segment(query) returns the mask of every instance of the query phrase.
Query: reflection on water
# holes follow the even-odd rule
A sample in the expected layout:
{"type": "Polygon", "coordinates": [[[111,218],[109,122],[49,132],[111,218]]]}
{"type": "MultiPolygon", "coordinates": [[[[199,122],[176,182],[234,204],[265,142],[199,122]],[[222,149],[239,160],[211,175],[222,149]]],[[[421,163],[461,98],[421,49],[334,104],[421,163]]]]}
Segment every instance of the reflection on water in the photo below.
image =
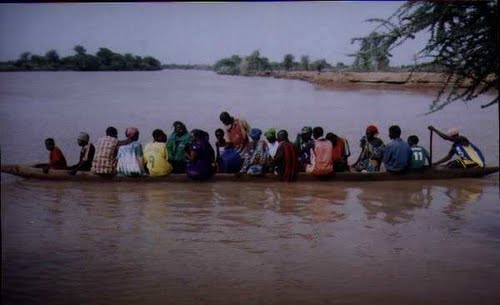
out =
{"type": "Polygon", "coordinates": [[[257,304],[266,303],[279,304],[302,303],[319,304],[331,302],[353,304],[371,303],[380,304],[473,304],[480,300],[487,304],[496,301],[495,289],[500,282],[500,261],[500,214],[497,179],[464,180],[427,182],[417,181],[386,183],[335,183],[272,184],[250,183],[152,184],[109,183],[105,184],[48,183],[15,179],[2,184],[2,300],[7,303],[166,304],[257,304]]]}

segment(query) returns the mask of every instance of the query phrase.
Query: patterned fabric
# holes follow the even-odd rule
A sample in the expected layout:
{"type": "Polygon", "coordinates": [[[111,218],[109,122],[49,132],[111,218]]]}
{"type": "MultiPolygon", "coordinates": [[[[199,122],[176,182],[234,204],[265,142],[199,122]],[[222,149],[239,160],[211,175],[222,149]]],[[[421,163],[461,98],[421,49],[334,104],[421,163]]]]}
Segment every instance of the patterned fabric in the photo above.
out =
{"type": "Polygon", "coordinates": [[[275,162],[278,175],[281,181],[289,182],[296,181],[299,169],[298,154],[297,147],[293,144],[289,142],[281,142],[278,147],[275,158],[275,162]]]}
{"type": "Polygon", "coordinates": [[[65,158],[62,152],[58,147],[54,147],[54,149],[49,152],[49,168],[52,169],[66,169],[67,167],[67,163],[65,158]]]}
{"type": "Polygon", "coordinates": [[[243,155],[244,161],[240,172],[245,173],[252,175],[259,175],[264,174],[267,170],[270,163],[271,159],[267,145],[266,141],[260,140],[258,142],[252,141],[247,147],[243,155]]]}
{"type": "Polygon", "coordinates": [[[166,145],[166,143],[162,142],[153,142],[145,145],[144,151],[144,162],[147,167],[149,171],[150,176],[164,176],[170,174],[173,170],[172,166],[168,161],[168,155],[166,145]]]}
{"type": "Polygon", "coordinates": [[[458,157],[459,162],[465,167],[470,167],[477,166],[484,167],[485,161],[484,157],[480,149],[473,144],[469,142],[466,138],[462,137],[464,140],[461,139],[455,142],[452,146],[452,150],[458,157]]]}
{"type": "Polygon", "coordinates": [[[245,148],[248,143],[248,135],[250,127],[247,121],[243,119],[236,118],[231,126],[226,126],[226,132],[227,142],[232,142],[234,145],[236,150],[241,154],[245,148]]]}
{"type": "Polygon", "coordinates": [[[116,173],[117,160],[115,157],[115,151],[117,146],[118,140],[115,138],[110,136],[106,136],[99,139],[97,143],[96,148],[94,159],[92,165],[91,172],[93,173],[100,174],[115,175],[116,173]]]}
{"type": "Polygon", "coordinates": [[[359,162],[356,166],[357,171],[378,172],[380,168],[381,161],[383,157],[385,146],[382,140],[375,137],[369,142],[364,136],[361,141],[362,149],[361,157],[359,162]]]}
{"type": "Polygon", "coordinates": [[[127,176],[141,176],[146,174],[143,163],[143,156],[142,145],[136,141],[134,141],[127,145],[121,146],[119,148],[117,157],[118,161],[117,166],[117,173],[127,176]]]}

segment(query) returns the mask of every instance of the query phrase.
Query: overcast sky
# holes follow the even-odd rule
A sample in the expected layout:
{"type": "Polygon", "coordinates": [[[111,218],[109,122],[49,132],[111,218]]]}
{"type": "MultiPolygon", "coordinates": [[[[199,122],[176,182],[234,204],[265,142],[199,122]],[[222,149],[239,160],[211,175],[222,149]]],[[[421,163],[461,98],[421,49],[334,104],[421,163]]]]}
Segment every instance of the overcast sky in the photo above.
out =
{"type": "MultiPolygon", "coordinates": [[[[21,53],[27,51],[37,54],[43,54],[51,49],[57,50],[61,56],[73,54],[72,48],[80,43],[91,53],[95,53],[99,47],[106,47],[120,53],[131,53],[142,56],[151,55],[166,63],[212,64],[219,59],[234,54],[247,55],[256,50],[273,61],[282,61],[284,55],[291,52],[299,61],[300,55],[309,55],[311,60],[323,58],[333,64],[340,62],[352,64],[353,58],[346,56],[357,50],[358,46],[350,43],[351,38],[368,34],[375,25],[364,21],[369,18],[384,18],[389,16],[404,2],[304,2],[286,3],[280,2],[264,3],[157,3],[115,4],[111,3],[89,4],[0,4],[0,61],[17,59],[21,53]]],[[[391,66],[410,63],[416,51],[423,46],[422,36],[414,41],[407,43],[394,51],[391,66]]]]}

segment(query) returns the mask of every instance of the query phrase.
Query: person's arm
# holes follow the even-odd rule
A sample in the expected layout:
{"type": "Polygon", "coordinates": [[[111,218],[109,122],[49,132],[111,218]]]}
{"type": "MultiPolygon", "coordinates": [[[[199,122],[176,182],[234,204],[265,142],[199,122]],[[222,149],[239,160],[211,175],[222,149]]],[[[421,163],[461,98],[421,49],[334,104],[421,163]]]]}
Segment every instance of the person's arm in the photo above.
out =
{"type": "Polygon", "coordinates": [[[438,165],[445,162],[449,161],[453,156],[455,152],[454,149],[455,148],[452,148],[447,155],[443,158],[432,164],[433,165],[438,165]]]}
{"type": "Polygon", "coordinates": [[[431,125],[432,126],[428,126],[428,129],[434,132],[438,135],[445,140],[452,141],[454,140],[446,134],[438,130],[433,126],[431,125]]]}

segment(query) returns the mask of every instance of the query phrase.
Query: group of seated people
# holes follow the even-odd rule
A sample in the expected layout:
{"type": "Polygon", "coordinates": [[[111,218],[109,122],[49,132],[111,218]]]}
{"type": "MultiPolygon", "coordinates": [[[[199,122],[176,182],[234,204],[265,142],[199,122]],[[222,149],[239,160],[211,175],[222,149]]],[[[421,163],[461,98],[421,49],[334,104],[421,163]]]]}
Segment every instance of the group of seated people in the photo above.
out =
{"type": "MultiPolygon", "coordinates": [[[[184,173],[194,180],[208,179],[216,173],[240,173],[250,175],[276,174],[282,181],[295,181],[300,171],[319,177],[328,177],[337,172],[351,171],[366,172],[379,172],[382,164],[389,173],[401,173],[411,170],[420,170],[432,165],[426,149],[418,145],[419,140],[416,135],[409,136],[407,142],[401,140],[401,129],[396,125],[389,127],[389,137],[392,141],[386,145],[378,136],[378,129],[373,124],[367,127],[365,135],[360,141],[361,153],[353,166],[349,165],[350,148],[347,140],[331,132],[325,135],[322,127],[303,127],[293,143],[289,140],[287,131],[271,128],[264,133],[265,141],[259,128],[251,128],[246,120],[232,117],[228,112],[222,112],[219,117],[225,127],[215,131],[215,150],[209,142],[209,135],[206,131],[195,129],[189,132],[183,122],[177,121],[173,123],[173,131],[169,137],[159,128],[152,132],[153,141],[145,145],[143,149],[139,140],[139,130],[133,126],[125,130],[125,140],[118,140],[118,130],[113,127],[107,127],[105,136],[99,138],[94,148],[87,133],[81,132],[77,140],[81,149],[79,163],[68,167],[64,156],[51,137],[45,140],[46,147],[49,151],[49,164],[38,164],[46,173],[51,169],[67,169],[72,175],[79,171],[89,171],[95,174],[106,176],[122,175],[129,176],[163,176],[173,173],[184,173]]],[[[484,166],[484,158],[479,149],[458,133],[458,129],[452,129],[447,133],[443,133],[429,125],[431,130],[446,140],[453,142],[452,148],[447,156],[434,164],[440,164],[450,160],[456,153],[459,157],[446,165],[450,167],[463,167],[484,166]]]]}

